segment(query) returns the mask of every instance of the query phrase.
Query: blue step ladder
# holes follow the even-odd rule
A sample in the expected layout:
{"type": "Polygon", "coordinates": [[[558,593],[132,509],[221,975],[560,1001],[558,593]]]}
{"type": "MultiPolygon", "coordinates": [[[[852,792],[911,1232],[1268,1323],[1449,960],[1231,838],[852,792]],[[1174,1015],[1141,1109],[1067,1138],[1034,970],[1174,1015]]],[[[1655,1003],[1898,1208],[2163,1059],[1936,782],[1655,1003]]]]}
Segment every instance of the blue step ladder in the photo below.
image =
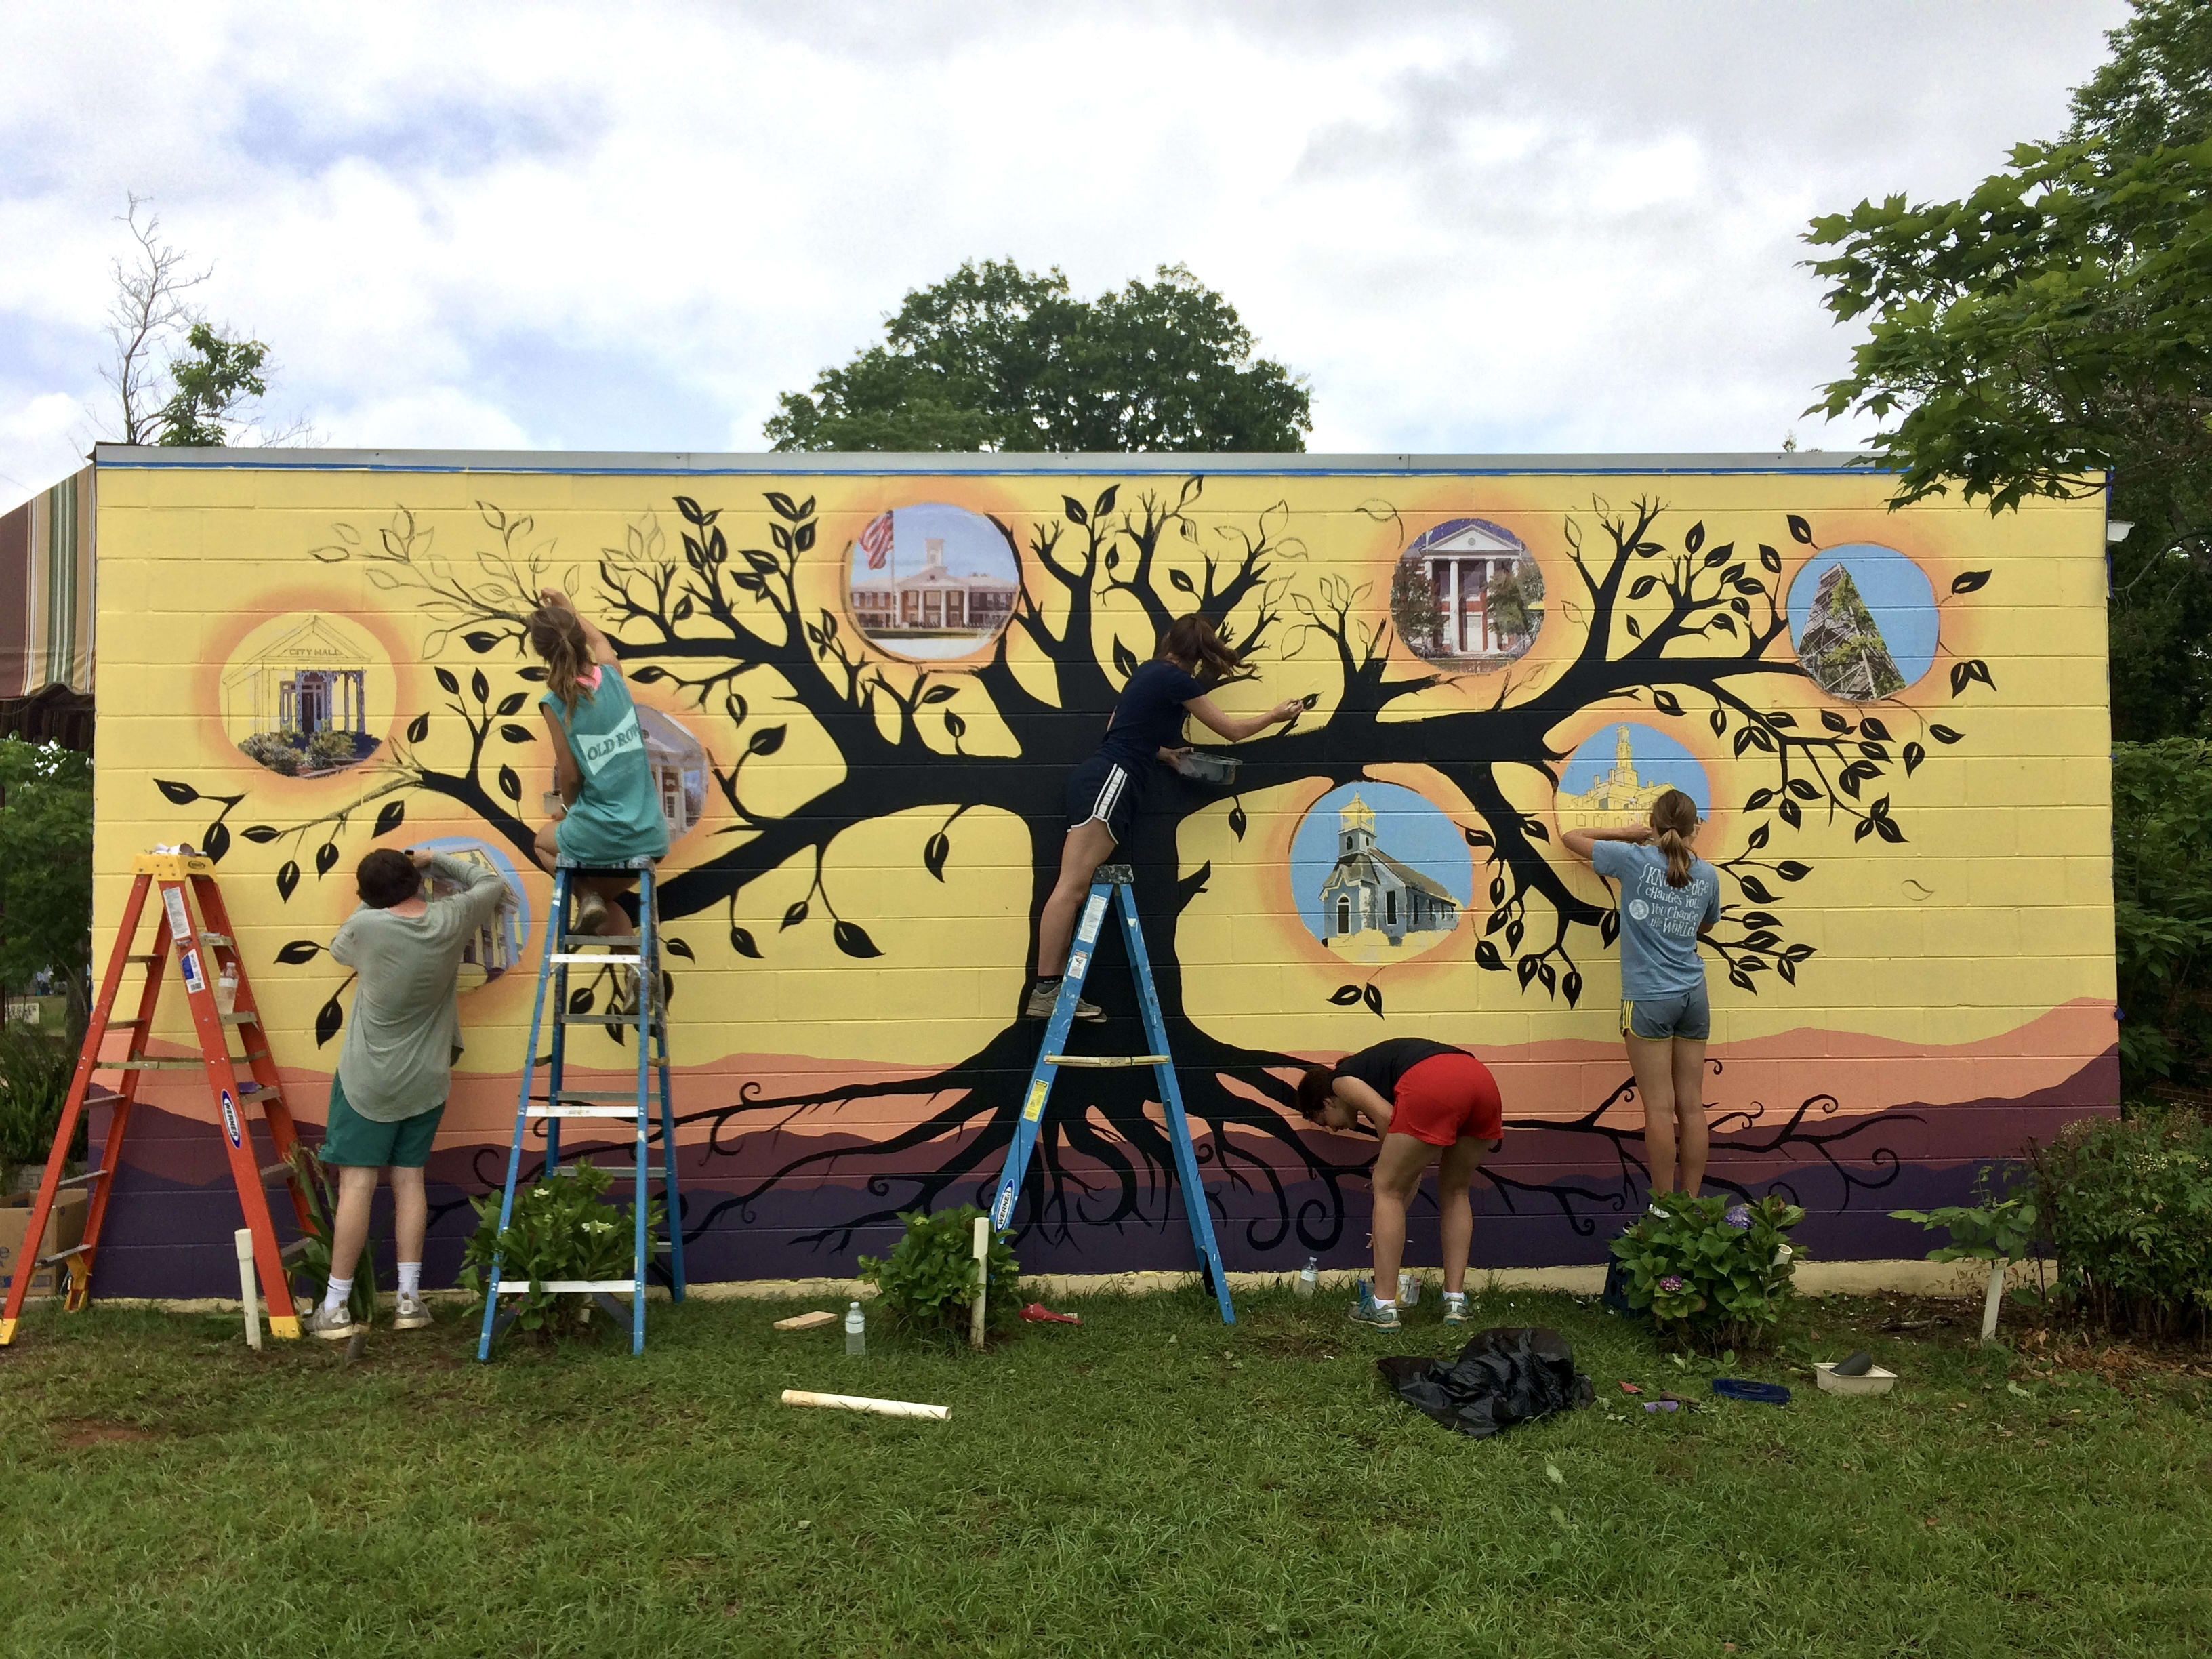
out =
{"type": "MultiPolygon", "coordinates": [[[[544,1125],[544,1173],[554,1175],[561,1169],[562,1123],[573,1120],[630,1121],[635,1124],[634,1155],[630,1164],[596,1166],[633,1181],[634,1273],[627,1279],[540,1281],[535,1287],[550,1292],[589,1294],[619,1322],[626,1312],[616,1297],[628,1294],[632,1353],[644,1350],[647,1272],[657,1250],[665,1250],[672,1297],[680,1304],[685,1294],[681,1212],[653,860],[640,857],[608,869],[559,860],[500,1214],[502,1233],[511,1221],[526,1138],[533,1121],[544,1125]],[[575,1091],[565,1087],[566,1028],[582,1024],[632,1028],[638,1033],[635,1091],[575,1091]],[[576,875],[618,872],[635,875],[639,883],[639,933],[629,939],[567,933],[572,885],[576,875]],[[596,1013],[571,1009],[568,974],[574,968],[615,970],[618,985],[625,976],[633,993],[626,1012],[617,1001],[596,1013]],[[546,1024],[549,992],[553,1001],[545,1097],[532,1097],[533,1073],[546,1024]],[[666,1232],[665,1241],[647,1237],[648,1182],[661,1182],[666,1232]],[[651,1158],[656,1073],[662,1164],[656,1170],[651,1158]]],[[[517,1316],[500,1311],[501,1298],[524,1296],[533,1288],[529,1280],[504,1281],[497,1255],[494,1255],[477,1358],[488,1360],[494,1339],[517,1316]]],[[[579,1158],[612,1149],[602,1145],[579,1149],[579,1158]]]]}
{"type": "Polygon", "coordinates": [[[1184,1207],[1199,1255],[1201,1273],[1216,1297],[1224,1324],[1234,1324],[1236,1317],[1219,1253],[1136,908],[1133,868],[1127,864],[1108,863],[1097,867],[1018,1125],[1006,1159],[990,1217],[994,1231],[1008,1231],[1036,1146],[1054,1084],[1061,1068],[1120,1068],[1152,1066],[1160,1089],[1184,1207]],[[1131,968],[1137,987],[1149,1053],[1126,1056],[1092,1056],[1067,1054],[1066,1046],[1109,905],[1117,905],[1131,968]]]}

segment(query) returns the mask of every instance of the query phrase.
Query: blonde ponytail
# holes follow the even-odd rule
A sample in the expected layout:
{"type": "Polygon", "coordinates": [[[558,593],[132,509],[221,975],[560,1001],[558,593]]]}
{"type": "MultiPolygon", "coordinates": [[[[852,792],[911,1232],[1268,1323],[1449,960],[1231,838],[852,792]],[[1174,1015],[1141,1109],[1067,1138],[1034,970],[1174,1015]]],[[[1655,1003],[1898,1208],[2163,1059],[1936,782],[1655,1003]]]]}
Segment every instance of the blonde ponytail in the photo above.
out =
{"type": "Polygon", "coordinates": [[[1698,826],[1698,811],[1693,799],[1680,789],[1668,789],[1651,807],[1649,821],[1654,834],[1654,843],[1668,860],[1667,878],[1670,886],[1679,889],[1689,884],[1694,862],[1689,842],[1698,826]]]}
{"type": "Polygon", "coordinates": [[[547,605],[532,611],[526,619],[526,629],[530,646],[546,663],[548,690],[559,699],[571,720],[581,694],[581,679],[591,665],[591,650],[580,620],[574,611],[560,606],[547,605]]]}

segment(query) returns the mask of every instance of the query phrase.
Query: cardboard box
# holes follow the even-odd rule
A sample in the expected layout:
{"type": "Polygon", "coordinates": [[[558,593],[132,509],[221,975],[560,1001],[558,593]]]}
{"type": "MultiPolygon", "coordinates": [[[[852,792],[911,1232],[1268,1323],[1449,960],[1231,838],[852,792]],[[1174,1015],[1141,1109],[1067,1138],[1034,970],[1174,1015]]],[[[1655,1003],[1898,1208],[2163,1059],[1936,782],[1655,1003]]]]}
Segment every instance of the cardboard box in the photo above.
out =
{"type": "MultiPolygon", "coordinates": [[[[72,1248],[82,1240],[88,1195],[83,1188],[72,1188],[59,1193],[48,1218],[44,1238],[36,1251],[25,1251],[24,1245],[33,1194],[16,1195],[0,1201],[0,1294],[9,1289],[20,1260],[27,1255],[35,1257],[72,1248]]],[[[31,1300],[56,1295],[66,1272],[66,1266],[56,1265],[36,1269],[27,1294],[31,1300]]]]}

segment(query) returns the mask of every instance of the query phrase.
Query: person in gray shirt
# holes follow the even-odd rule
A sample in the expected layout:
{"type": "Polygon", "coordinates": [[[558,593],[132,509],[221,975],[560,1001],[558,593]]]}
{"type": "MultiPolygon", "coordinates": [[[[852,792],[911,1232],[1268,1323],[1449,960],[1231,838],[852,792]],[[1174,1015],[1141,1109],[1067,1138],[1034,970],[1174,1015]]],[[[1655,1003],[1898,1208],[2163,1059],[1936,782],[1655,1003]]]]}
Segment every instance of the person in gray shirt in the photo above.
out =
{"type": "Polygon", "coordinates": [[[330,946],[332,958],[358,974],[354,1006],[332,1085],[322,1161],[340,1171],[326,1296],[308,1322],[315,1336],[333,1340],[350,1337],[356,1328],[348,1307],[356,1267],[365,1247],[379,1170],[387,1171],[393,1194],[399,1279],[395,1328],[417,1328],[430,1323],[419,1289],[427,1213],[424,1170],[448,1094],[452,1065],[461,1052],[457,987],[465,945],[512,896],[508,885],[493,869],[440,854],[378,849],[363,857],[356,876],[361,907],[344,922],[330,946]],[[426,874],[459,888],[452,896],[424,897],[426,874]]]}

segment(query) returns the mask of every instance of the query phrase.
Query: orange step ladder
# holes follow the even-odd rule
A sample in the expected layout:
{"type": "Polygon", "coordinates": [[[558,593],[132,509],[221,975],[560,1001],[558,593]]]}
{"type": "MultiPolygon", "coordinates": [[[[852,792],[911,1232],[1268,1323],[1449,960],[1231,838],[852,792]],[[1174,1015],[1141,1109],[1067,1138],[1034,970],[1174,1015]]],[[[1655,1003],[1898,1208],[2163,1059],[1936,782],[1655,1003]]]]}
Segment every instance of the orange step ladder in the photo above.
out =
{"type": "Polygon", "coordinates": [[[152,1070],[204,1072],[246,1226],[273,1335],[295,1340],[301,1335],[265,1193],[272,1180],[286,1179],[302,1237],[311,1230],[311,1211],[293,1153],[298,1139],[210,859],[186,852],[155,852],[133,859],[133,879],[62,1115],[26,1229],[27,1247],[0,1312],[0,1346],[13,1343],[26,1294],[37,1268],[53,1264],[66,1267],[65,1310],[81,1311],[88,1297],[98,1244],[143,1074],[152,1070]],[[95,1072],[121,1072],[123,1077],[98,1168],[69,1177],[64,1170],[95,1072]],[[198,1058],[151,1058],[145,1052],[173,953],[182,981],[200,1053],[198,1058]],[[90,1188],[82,1242],[70,1249],[33,1258],[59,1192],[79,1185],[90,1188]],[[111,1018],[127,967],[145,968],[135,1018],[111,1018]],[[266,1125],[276,1162],[259,1164],[246,1108],[257,1108],[266,1125]],[[150,894],[160,890],[151,947],[141,954],[131,951],[150,894]],[[222,1012],[216,989],[227,966],[237,973],[234,1011],[222,1012]],[[108,1036],[126,1034],[129,1044],[123,1054],[100,1055],[108,1036]],[[234,1056],[228,1037],[239,1030],[246,1052],[234,1056]]]}

